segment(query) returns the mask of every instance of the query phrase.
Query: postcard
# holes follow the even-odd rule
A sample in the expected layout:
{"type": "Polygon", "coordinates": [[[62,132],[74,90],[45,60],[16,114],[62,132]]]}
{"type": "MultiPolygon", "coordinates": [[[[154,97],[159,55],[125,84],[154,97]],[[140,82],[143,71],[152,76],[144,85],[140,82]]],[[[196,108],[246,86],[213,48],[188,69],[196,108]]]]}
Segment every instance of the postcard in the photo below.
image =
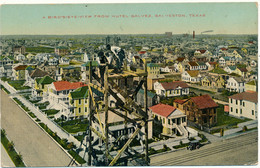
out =
{"type": "Polygon", "coordinates": [[[1,34],[0,43],[1,125],[1,167],[50,167],[145,166],[257,166],[258,162],[258,2],[181,2],[97,3],[46,4],[0,4],[0,26],[1,34]]]}

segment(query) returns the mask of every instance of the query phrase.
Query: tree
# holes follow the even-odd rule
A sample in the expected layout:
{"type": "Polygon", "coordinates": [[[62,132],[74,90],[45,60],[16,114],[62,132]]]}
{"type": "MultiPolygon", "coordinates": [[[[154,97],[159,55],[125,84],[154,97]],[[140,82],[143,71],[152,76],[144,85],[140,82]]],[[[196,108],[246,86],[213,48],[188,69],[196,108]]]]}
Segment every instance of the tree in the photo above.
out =
{"type": "Polygon", "coordinates": [[[20,152],[18,152],[20,153],[15,156],[16,163],[17,162],[19,165],[22,161],[22,156],[20,152]]]}
{"type": "Polygon", "coordinates": [[[13,141],[9,142],[8,141],[7,147],[9,151],[13,151],[14,149],[14,145],[13,141]]]}

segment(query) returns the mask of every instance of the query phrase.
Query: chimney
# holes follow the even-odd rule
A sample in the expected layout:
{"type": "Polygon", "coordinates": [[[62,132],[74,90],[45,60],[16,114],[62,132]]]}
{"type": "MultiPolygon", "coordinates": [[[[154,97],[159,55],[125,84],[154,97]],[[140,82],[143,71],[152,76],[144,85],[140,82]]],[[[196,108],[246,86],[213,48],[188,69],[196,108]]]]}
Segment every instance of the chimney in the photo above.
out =
{"type": "Polygon", "coordinates": [[[195,31],[193,31],[193,39],[195,39],[195,31]]]}

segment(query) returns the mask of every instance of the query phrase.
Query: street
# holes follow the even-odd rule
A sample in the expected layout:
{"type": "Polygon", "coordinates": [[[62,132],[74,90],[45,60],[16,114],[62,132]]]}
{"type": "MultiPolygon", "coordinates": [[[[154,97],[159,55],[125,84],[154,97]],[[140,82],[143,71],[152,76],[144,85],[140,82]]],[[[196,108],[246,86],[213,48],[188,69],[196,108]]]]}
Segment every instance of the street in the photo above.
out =
{"type": "Polygon", "coordinates": [[[7,135],[10,141],[13,141],[17,150],[17,152],[21,152],[23,159],[25,163],[28,167],[63,166],[68,166],[71,159],[51,138],[30,119],[13,101],[9,98],[7,94],[1,91],[1,127],[6,130],[7,135]]]}
{"type": "Polygon", "coordinates": [[[168,153],[151,157],[151,166],[173,166],[177,165],[188,166],[192,166],[190,165],[196,166],[200,165],[202,166],[225,165],[242,165],[257,164],[258,160],[257,131],[252,132],[218,142],[214,142],[214,143],[203,146],[199,149],[193,150],[194,151],[182,150],[168,153]]]}

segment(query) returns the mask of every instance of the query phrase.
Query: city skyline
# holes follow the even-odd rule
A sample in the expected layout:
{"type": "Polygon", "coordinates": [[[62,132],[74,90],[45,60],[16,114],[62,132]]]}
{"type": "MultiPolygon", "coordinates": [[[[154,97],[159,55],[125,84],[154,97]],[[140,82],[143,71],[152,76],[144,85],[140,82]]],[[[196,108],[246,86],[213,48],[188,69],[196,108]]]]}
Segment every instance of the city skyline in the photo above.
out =
{"type": "Polygon", "coordinates": [[[256,3],[180,3],[144,4],[85,4],[29,5],[2,5],[0,9],[1,13],[1,35],[62,35],[101,34],[161,34],[165,32],[171,32],[174,34],[182,34],[186,33],[190,34],[194,31],[198,34],[204,31],[213,30],[212,34],[258,34],[258,25],[257,10],[256,3]],[[98,19],[97,15],[104,16],[98,19]],[[133,15],[140,17],[131,17],[133,15]]]}

